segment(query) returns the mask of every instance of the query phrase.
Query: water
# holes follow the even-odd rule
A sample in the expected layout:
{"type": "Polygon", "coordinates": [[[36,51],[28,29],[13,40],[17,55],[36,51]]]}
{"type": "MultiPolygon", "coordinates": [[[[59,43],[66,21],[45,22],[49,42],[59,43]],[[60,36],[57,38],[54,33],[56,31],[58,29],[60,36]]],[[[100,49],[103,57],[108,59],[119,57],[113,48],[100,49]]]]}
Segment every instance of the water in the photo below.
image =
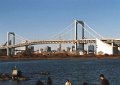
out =
{"type": "Polygon", "coordinates": [[[2,73],[6,73],[11,74],[11,69],[16,65],[18,69],[21,69],[24,75],[31,78],[31,80],[25,81],[11,81],[13,80],[5,81],[0,81],[0,85],[35,85],[36,81],[39,79],[45,83],[46,83],[47,79],[48,76],[50,76],[51,77],[53,81],[53,85],[64,85],[67,79],[70,79],[72,83],[72,85],[82,85],[83,82],[86,81],[90,84],[88,85],[99,85],[100,81],[99,80],[99,74],[103,73],[109,81],[110,83],[110,85],[120,85],[120,59],[66,59],[62,60],[40,60],[22,61],[0,61],[0,72],[2,73]],[[35,74],[37,73],[44,72],[42,71],[46,71],[50,73],[50,75],[43,75],[35,74]]]}

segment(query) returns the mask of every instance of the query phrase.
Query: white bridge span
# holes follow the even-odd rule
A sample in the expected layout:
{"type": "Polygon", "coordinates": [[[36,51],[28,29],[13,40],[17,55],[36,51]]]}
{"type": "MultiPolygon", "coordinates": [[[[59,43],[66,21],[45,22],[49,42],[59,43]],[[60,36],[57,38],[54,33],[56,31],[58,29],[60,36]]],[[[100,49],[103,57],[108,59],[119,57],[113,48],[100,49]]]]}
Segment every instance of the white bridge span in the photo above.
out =
{"type": "MultiPolygon", "coordinates": [[[[96,43],[96,39],[81,39],[79,40],[39,40],[27,41],[23,43],[12,45],[4,46],[0,46],[0,49],[13,48],[21,47],[26,46],[32,45],[45,44],[73,44],[77,43],[81,44],[82,43],[86,44],[91,43],[96,43]]],[[[112,43],[120,44],[120,39],[101,39],[102,42],[103,40],[103,42],[111,44],[112,43]]]]}

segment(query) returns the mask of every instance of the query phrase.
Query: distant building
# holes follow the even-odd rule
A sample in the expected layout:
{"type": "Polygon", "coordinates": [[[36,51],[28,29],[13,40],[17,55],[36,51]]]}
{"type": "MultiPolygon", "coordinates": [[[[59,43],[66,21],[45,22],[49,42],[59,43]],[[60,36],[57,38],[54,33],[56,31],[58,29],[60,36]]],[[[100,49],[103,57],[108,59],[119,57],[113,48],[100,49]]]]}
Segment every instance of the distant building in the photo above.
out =
{"type": "Polygon", "coordinates": [[[42,53],[43,51],[42,47],[41,49],[40,47],[39,53],[42,53]]]}
{"type": "Polygon", "coordinates": [[[29,46],[28,49],[32,52],[34,52],[34,46],[29,46]]]}
{"type": "Polygon", "coordinates": [[[57,52],[61,52],[61,48],[57,48],[57,52]]]}
{"type": "Polygon", "coordinates": [[[117,44],[113,43],[113,54],[119,54],[119,49],[117,44]]]}
{"type": "Polygon", "coordinates": [[[83,44],[78,44],[77,49],[77,51],[84,51],[83,46],[83,44]]]}
{"type": "Polygon", "coordinates": [[[65,49],[62,49],[62,52],[66,52],[65,49]]]}
{"type": "Polygon", "coordinates": [[[102,55],[107,54],[112,55],[113,54],[113,50],[112,47],[113,49],[112,45],[106,43],[98,39],[96,39],[96,51],[97,55],[102,55]]]}
{"type": "Polygon", "coordinates": [[[70,49],[72,48],[68,47],[67,48],[67,52],[70,52],[70,49]]]}
{"type": "Polygon", "coordinates": [[[111,43],[113,44],[108,44],[98,39],[96,41],[96,52],[99,56],[99,54],[105,55],[104,54],[114,55],[112,54],[118,54],[119,53],[118,46],[117,44],[111,43]]]}
{"type": "Polygon", "coordinates": [[[88,54],[94,54],[95,46],[93,45],[89,45],[88,48],[88,54]]]}
{"type": "Polygon", "coordinates": [[[72,46],[72,47],[71,51],[74,52],[75,50],[75,46],[72,46]]]}
{"type": "Polygon", "coordinates": [[[22,47],[16,48],[15,51],[16,51],[15,54],[16,54],[23,51],[28,50],[32,52],[34,52],[34,46],[24,46],[22,47]]]}
{"type": "Polygon", "coordinates": [[[51,52],[51,47],[47,46],[45,49],[45,52],[51,52]]]}
{"type": "Polygon", "coordinates": [[[0,56],[6,56],[7,54],[7,50],[5,49],[0,49],[0,56]]]}

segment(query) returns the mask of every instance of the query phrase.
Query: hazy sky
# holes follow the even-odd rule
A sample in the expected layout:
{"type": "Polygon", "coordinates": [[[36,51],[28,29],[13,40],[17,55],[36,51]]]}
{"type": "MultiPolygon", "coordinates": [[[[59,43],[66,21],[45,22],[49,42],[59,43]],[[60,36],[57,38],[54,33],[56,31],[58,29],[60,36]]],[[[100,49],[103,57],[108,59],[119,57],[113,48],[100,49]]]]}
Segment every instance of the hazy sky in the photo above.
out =
{"type": "Polygon", "coordinates": [[[76,19],[85,21],[86,23],[96,31],[102,35],[106,37],[115,37],[120,38],[120,0],[0,0],[0,43],[6,40],[6,33],[9,32],[14,32],[26,38],[30,39],[34,39],[34,35],[35,36],[39,34],[39,36],[42,40],[43,39],[48,36],[54,34],[55,34],[62,30],[62,28],[63,28],[70,24],[76,19]]]}

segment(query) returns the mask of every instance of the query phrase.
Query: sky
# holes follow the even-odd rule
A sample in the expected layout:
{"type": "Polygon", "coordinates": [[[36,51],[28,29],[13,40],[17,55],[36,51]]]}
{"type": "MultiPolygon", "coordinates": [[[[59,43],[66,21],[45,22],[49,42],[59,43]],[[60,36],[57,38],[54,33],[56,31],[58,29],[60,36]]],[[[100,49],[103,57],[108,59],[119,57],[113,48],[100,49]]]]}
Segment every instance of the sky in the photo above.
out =
{"type": "Polygon", "coordinates": [[[91,27],[100,34],[105,37],[110,37],[110,38],[114,37],[116,38],[120,38],[120,0],[0,0],[0,43],[4,43],[2,42],[6,41],[6,36],[7,32],[14,32],[19,35],[20,35],[25,38],[34,40],[35,36],[39,36],[40,39],[43,40],[51,35],[53,35],[59,32],[64,29],[67,25],[71,24],[75,19],[84,21],[91,27]]]}

